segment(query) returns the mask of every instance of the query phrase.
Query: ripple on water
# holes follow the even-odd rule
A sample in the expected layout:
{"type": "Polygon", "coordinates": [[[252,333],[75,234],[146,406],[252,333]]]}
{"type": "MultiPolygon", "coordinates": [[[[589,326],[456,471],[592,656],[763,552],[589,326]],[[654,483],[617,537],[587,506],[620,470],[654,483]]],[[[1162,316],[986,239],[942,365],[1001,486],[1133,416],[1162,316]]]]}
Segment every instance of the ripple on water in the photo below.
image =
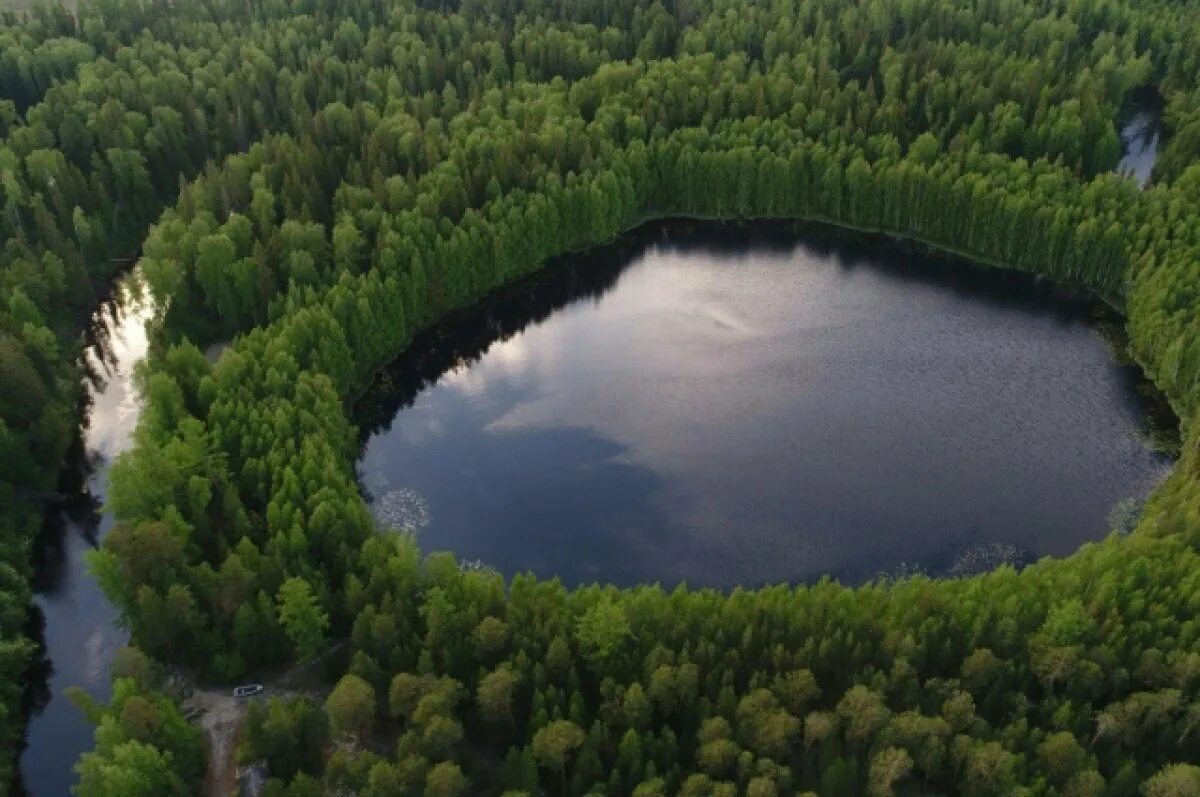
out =
{"type": "Polygon", "coordinates": [[[420,493],[410,488],[391,489],[374,501],[373,511],[378,522],[385,527],[416,533],[430,525],[431,517],[427,502],[420,493]]]}
{"type": "Polygon", "coordinates": [[[948,569],[946,575],[951,578],[964,578],[985,573],[1006,565],[1019,569],[1029,563],[1030,557],[1028,552],[1012,544],[999,542],[992,542],[971,547],[959,554],[948,569]]]}

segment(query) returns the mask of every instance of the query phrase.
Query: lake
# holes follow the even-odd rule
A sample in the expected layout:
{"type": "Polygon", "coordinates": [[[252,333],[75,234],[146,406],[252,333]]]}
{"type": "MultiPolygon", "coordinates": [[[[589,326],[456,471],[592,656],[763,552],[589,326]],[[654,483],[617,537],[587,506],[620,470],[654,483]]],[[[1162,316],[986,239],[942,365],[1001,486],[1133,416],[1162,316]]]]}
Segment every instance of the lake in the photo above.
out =
{"type": "Polygon", "coordinates": [[[851,583],[896,573],[965,574],[1006,562],[1067,553],[1108,533],[1114,504],[1144,496],[1169,467],[1171,458],[1152,449],[1146,430],[1152,403],[1141,396],[1137,369],[1121,364],[1095,324],[1101,308],[1025,275],[973,267],[895,244],[856,244],[825,231],[766,224],[740,228],[680,223],[651,226],[600,252],[559,260],[540,275],[449,320],[420,338],[357,405],[364,436],[360,478],[377,516],[394,526],[415,529],[423,551],[444,550],[508,574],[529,570],[568,582],[660,583],[719,587],[808,582],[827,574],[851,583]]]}

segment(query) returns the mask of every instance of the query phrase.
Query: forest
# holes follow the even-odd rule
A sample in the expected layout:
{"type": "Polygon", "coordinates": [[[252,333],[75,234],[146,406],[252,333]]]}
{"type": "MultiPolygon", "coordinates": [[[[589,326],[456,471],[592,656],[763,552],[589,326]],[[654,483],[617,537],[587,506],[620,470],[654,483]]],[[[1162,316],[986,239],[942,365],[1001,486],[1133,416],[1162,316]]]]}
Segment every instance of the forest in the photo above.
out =
{"type": "Polygon", "coordinates": [[[207,753],[200,731],[184,719],[166,674],[184,668],[206,683],[228,685],[309,662],[329,685],[327,698],[275,698],[252,708],[237,758],[268,763],[271,797],[318,795],[1031,795],[1200,795],[1200,229],[1200,4],[1193,0],[605,0],[597,2],[377,0],[83,0],[75,10],[47,3],[0,16],[0,734],[6,752],[22,735],[21,687],[36,646],[28,637],[32,543],[81,412],[80,333],[116,275],[136,259],[159,306],[151,353],[138,375],[144,406],[134,448],[114,464],[109,502],[119,521],[89,563],[133,638],[113,668],[113,700],[83,706],[96,725],[95,749],[77,763],[80,797],[198,794],[207,753]],[[678,217],[799,219],[914,240],[991,266],[1018,269],[1088,290],[1125,314],[1132,353],[1182,418],[1182,457],[1129,534],[1115,534],[1068,557],[961,579],[899,578],[851,588],[832,581],[737,590],[581,587],[462,566],[452,552],[423,551],[406,531],[378,527],[353,471],[359,436],[350,410],[378,371],[435,321],[556,258],[610,241],[649,219],[678,217]],[[1166,140],[1148,188],[1116,174],[1119,122],[1138,91],[1162,97],[1166,140]],[[224,339],[233,342],[214,365],[202,350],[224,339]]]}

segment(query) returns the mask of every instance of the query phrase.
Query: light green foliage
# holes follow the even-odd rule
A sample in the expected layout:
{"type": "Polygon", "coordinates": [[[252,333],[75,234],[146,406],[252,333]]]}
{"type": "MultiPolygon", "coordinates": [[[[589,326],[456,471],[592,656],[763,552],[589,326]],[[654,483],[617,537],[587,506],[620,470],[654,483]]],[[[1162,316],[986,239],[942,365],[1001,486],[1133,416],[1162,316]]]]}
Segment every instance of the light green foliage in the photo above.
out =
{"type": "Polygon", "coordinates": [[[173,795],[187,795],[188,791],[172,768],[169,756],[152,744],[130,741],[118,745],[105,755],[97,752],[86,754],[78,766],[80,780],[75,792],[78,797],[169,797],[173,795]]]}
{"type": "Polygon", "coordinates": [[[838,704],[837,711],[849,740],[859,744],[867,744],[873,736],[889,720],[890,712],[881,695],[862,685],[854,687],[845,693],[838,704]]]}
{"type": "MultiPolygon", "coordinates": [[[[732,730],[723,716],[706,719],[697,735],[698,746],[696,756],[699,767],[707,774],[715,778],[720,778],[731,771],[741,751],[740,747],[732,738],[732,730]]],[[[753,717],[747,719],[753,722],[753,717]]]]}
{"type": "Polygon", "coordinates": [[[459,797],[467,792],[470,784],[458,765],[452,762],[444,761],[433,766],[427,775],[424,793],[426,797],[459,797]]]}
{"type": "Polygon", "coordinates": [[[504,647],[508,640],[508,629],[506,624],[498,618],[492,617],[485,617],[476,627],[473,633],[474,639],[482,654],[489,655],[499,653],[504,647]]]}
{"type": "Polygon", "coordinates": [[[80,779],[75,793],[81,797],[116,797],[123,795],[146,797],[153,795],[185,795],[194,792],[204,774],[204,748],[199,730],[186,722],[172,700],[156,692],[146,691],[132,678],[119,678],[114,682],[112,699],[107,705],[85,700],[88,718],[97,724],[95,749],[83,757],[76,766],[80,779]]]}
{"type": "Polygon", "coordinates": [[[355,675],[346,675],[341,678],[326,700],[324,706],[331,728],[335,734],[348,734],[361,737],[368,735],[374,726],[376,715],[376,699],[373,687],[355,675]]]}
{"type": "Polygon", "coordinates": [[[643,728],[651,721],[653,707],[641,683],[633,683],[625,693],[622,706],[622,717],[625,723],[634,728],[643,728]]]}
{"type": "Polygon", "coordinates": [[[1056,782],[1066,783],[1087,765],[1088,754],[1071,733],[1063,731],[1051,735],[1037,747],[1037,752],[1049,776],[1056,782]]]}
{"type": "Polygon", "coordinates": [[[739,701],[736,711],[736,724],[739,738],[744,745],[759,756],[781,760],[786,757],[801,729],[801,721],[779,706],[773,693],[763,688],[749,693],[739,701]]]}
{"type": "Polygon", "coordinates": [[[750,780],[746,788],[746,797],[775,797],[778,793],[778,789],[775,784],[771,779],[764,777],[757,777],[750,780]]]}
{"type": "Polygon", "coordinates": [[[630,625],[623,608],[610,601],[604,600],[588,609],[579,620],[576,633],[587,657],[601,664],[617,653],[624,641],[630,635],[630,625]]]}
{"type": "Polygon", "coordinates": [[[1143,785],[1142,794],[1146,797],[1182,797],[1200,793],[1200,767],[1186,764],[1175,764],[1166,767],[1151,778],[1143,785]]]}
{"type": "Polygon", "coordinates": [[[397,674],[393,677],[389,690],[389,708],[393,717],[403,718],[407,719],[411,717],[420,699],[434,687],[433,679],[414,675],[410,673],[402,672],[397,674]]]}
{"type": "Polygon", "coordinates": [[[812,671],[807,669],[801,669],[788,672],[776,678],[772,690],[777,699],[788,711],[797,716],[803,716],[808,708],[821,696],[821,689],[812,671]]]}
{"type": "Polygon", "coordinates": [[[507,665],[502,665],[482,678],[479,683],[476,696],[481,715],[486,721],[494,723],[513,723],[513,703],[515,692],[520,680],[518,675],[507,665]]]}
{"type": "Polygon", "coordinates": [[[1067,646],[1085,644],[1095,629],[1095,622],[1078,599],[1072,599],[1055,606],[1048,616],[1041,631],[1050,645],[1067,646]]]}
{"type": "Polygon", "coordinates": [[[540,764],[555,771],[563,772],[570,756],[583,742],[585,737],[583,731],[573,723],[560,719],[537,731],[532,739],[532,749],[540,764]]]}
{"type": "Polygon", "coordinates": [[[868,775],[867,791],[870,797],[892,797],[896,792],[896,785],[910,774],[913,768],[913,760],[905,750],[893,746],[881,750],[871,758],[868,775]]]}
{"type": "Polygon", "coordinates": [[[284,630],[291,640],[300,658],[308,658],[319,652],[324,643],[324,635],[329,626],[328,616],[322,611],[309,583],[302,578],[291,578],[282,585],[277,596],[279,618],[284,630]]]}

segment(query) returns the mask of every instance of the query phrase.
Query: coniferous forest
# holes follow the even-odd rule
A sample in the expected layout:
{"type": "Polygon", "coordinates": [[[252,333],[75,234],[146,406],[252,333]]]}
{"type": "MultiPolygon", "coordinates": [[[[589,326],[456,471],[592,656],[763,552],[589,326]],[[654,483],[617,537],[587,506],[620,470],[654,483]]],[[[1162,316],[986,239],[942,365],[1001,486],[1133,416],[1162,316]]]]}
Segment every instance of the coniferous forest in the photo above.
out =
{"type": "Polygon", "coordinates": [[[80,797],[188,795],[204,790],[206,745],[165,678],[174,668],[216,685],[258,680],[305,662],[328,684],[322,696],[276,698],[251,706],[236,756],[270,766],[266,795],[935,795],[1200,795],[1200,243],[1200,4],[1193,0],[460,0],[83,0],[76,9],[47,4],[0,18],[0,751],[13,751],[22,732],[21,691],[29,661],[30,547],[80,413],[80,332],[116,276],[136,259],[159,306],[151,354],[137,378],[145,402],[134,448],[114,465],[109,503],[120,521],[89,562],[133,638],[117,662],[112,702],[85,706],[97,726],[95,749],[78,762],[80,797]],[[651,219],[682,216],[713,219],[794,218],[909,239],[995,267],[1018,269],[1087,290],[1124,313],[1132,353],[1182,418],[1182,456],[1133,529],[1060,558],[969,578],[880,580],[853,589],[831,581],[748,590],[581,587],[463,567],[452,553],[421,551],[412,536],[377,527],[356,482],[353,402],[420,330],[558,256],[602,244],[651,219]],[[1121,154],[1118,124],[1138,94],[1162,99],[1165,143],[1148,188],[1112,172],[1121,154]],[[214,365],[202,350],[221,340],[234,341],[214,365]]]}

